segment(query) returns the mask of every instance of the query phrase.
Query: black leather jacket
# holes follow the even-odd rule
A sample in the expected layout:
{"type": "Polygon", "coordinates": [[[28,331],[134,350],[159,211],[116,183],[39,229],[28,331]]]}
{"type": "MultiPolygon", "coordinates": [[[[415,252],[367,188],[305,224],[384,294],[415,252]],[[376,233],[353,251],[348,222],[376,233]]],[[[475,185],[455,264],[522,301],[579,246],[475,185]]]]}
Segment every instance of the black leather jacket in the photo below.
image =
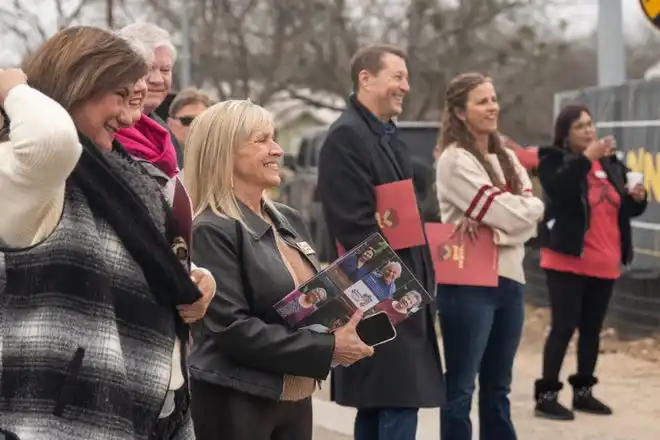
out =
{"type": "MultiPolygon", "coordinates": [[[[268,223],[245,206],[241,206],[248,230],[236,220],[217,216],[209,210],[199,215],[193,225],[192,259],[195,264],[211,271],[217,283],[217,292],[204,318],[193,326],[193,343],[189,358],[190,372],[193,379],[205,381],[269,399],[278,401],[282,393],[284,375],[304,376],[321,380],[326,378],[329,373],[334,347],[334,336],[305,330],[292,331],[273,309],[273,305],[296,287],[278,249],[273,231],[268,223]]],[[[297,249],[304,242],[311,245],[311,240],[298,213],[285,205],[274,203],[276,210],[265,208],[281,238],[297,249]]],[[[320,267],[315,255],[300,253],[319,271],[320,267]]]]}

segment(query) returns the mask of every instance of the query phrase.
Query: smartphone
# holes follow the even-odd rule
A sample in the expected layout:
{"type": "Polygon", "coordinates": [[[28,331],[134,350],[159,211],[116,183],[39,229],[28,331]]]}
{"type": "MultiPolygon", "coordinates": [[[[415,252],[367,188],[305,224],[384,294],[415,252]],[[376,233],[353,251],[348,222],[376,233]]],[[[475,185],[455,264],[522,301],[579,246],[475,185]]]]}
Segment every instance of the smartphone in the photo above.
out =
{"type": "Polygon", "coordinates": [[[379,312],[366,317],[361,320],[356,327],[356,331],[361,340],[366,344],[373,347],[392,341],[396,338],[396,330],[388,316],[385,312],[379,312]]]}

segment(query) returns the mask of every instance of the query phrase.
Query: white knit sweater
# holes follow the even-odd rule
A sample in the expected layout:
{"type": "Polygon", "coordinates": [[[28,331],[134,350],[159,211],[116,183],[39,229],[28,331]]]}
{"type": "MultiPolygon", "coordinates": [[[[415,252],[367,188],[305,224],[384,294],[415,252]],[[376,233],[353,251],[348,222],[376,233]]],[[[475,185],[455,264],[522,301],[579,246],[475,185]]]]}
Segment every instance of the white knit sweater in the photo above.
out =
{"type": "Polygon", "coordinates": [[[11,89],[4,103],[4,107],[11,121],[10,141],[0,144],[0,228],[0,239],[11,247],[23,247],[32,245],[44,239],[55,229],[62,211],[64,199],[65,182],[77,163],[82,150],[74,123],[65,109],[49,98],[26,85],[20,85],[11,89]]]}
{"type": "MultiPolygon", "coordinates": [[[[75,125],[67,111],[52,99],[26,85],[19,85],[10,90],[5,100],[4,107],[11,121],[10,141],[0,144],[0,242],[11,248],[27,247],[39,243],[50,235],[56,228],[63,209],[66,181],[79,160],[82,150],[75,125]]],[[[179,389],[184,382],[180,358],[180,343],[177,339],[174,349],[170,389],[179,389]]]]}
{"type": "MultiPolygon", "coordinates": [[[[502,191],[493,185],[484,168],[473,155],[466,150],[455,145],[451,145],[442,153],[437,162],[436,184],[442,220],[445,223],[456,223],[465,215],[492,228],[499,255],[498,262],[500,276],[525,284],[525,279],[522,263],[524,256],[524,243],[536,235],[537,225],[544,213],[544,203],[532,195],[532,185],[527,173],[513,152],[507,149],[523,186],[522,195],[516,195],[506,191],[502,191]]],[[[503,172],[495,155],[490,153],[486,157],[496,172],[504,182],[503,172]]]]}

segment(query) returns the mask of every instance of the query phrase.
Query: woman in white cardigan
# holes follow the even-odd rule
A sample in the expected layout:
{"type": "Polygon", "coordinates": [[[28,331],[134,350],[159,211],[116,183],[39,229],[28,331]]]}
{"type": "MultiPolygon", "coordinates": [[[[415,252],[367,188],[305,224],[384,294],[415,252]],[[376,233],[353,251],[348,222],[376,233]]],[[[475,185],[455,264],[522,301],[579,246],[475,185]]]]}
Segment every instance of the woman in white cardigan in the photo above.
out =
{"type": "MultiPolygon", "coordinates": [[[[71,114],[59,103],[28,85],[26,76],[20,69],[8,69],[0,72],[0,103],[6,111],[5,120],[11,120],[10,129],[5,129],[4,141],[0,146],[0,206],[3,214],[0,219],[0,294],[4,293],[6,298],[20,297],[26,293],[17,290],[8,283],[4,286],[2,281],[12,279],[12,265],[19,265],[19,259],[31,252],[37,252],[45,247],[55,247],[59,230],[67,227],[63,212],[67,203],[66,188],[76,167],[80,167],[81,155],[83,151],[80,140],[85,134],[93,143],[93,147],[105,152],[100,155],[111,154],[109,150],[114,150],[113,134],[117,127],[125,124],[125,103],[130,101],[131,90],[125,87],[112,89],[111,93],[103,91],[97,101],[102,103],[101,107],[91,99],[85,100],[84,104],[91,102],[84,113],[79,112],[80,103],[72,107],[71,114]],[[109,110],[116,111],[113,118],[109,117],[99,124],[99,115],[109,110]]],[[[84,392],[71,395],[63,388],[61,394],[72,398],[65,401],[61,396],[53,413],[57,418],[42,417],[33,423],[24,413],[11,422],[12,413],[17,410],[9,399],[3,410],[7,427],[31,432],[35,435],[48,436],[68,422],[59,417],[74,404],[81,403],[84,392]]],[[[58,34],[49,44],[71,44],[72,39],[64,33],[79,34],[81,44],[93,45],[90,41],[98,40],[110,55],[127,57],[136,67],[142,67],[143,62],[115,37],[102,31],[89,28],[74,28],[58,34]]],[[[204,296],[193,304],[187,303],[179,306],[180,319],[190,322],[200,319],[204,315],[208,301],[213,296],[214,284],[211,276],[207,271],[199,270],[193,273],[194,284],[189,284],[184,288],[193,291],[195,284],[202,289],[204,296]]],[[[151,426],[153,422],[147,414],[139,420],[133,420],[134,426],[126,429],[135,431],[136,438],[144,429],[152,429],[151,439],[170,438],[172,430],[183,426],[182,420],[167,420],[171,410],[163,416],[168,400],[159,397],[157,402],[162,417],[156,426],[151,426]]],[[[185,370],[175,344],[168,369],[166,359],[158,358],[160,370],[156,369],[147,343],[144,350],[138,353],[150,369],[164,374],[157,379],[165,384],[167,377],[181,376],[185,370]]],[[[76,340],[79,348],[73,358],[76,368],[85,368],[92,364],[95,353],[89,339],[84,339],[78,326],[83,323],[73,320],[70,324],[70,340],[76,340]]],[[[26,326],[38,322],[55,336],[58,329],[48,327],[37,309],[32,317],[20,320],[19,326],[26,326]]],[[[48,394],[45,390],[32,396],[33,401],[39,401],[39,411],[43,410],[55,395],[48,394]]],[[[5,353],[11,353],[14,348],[10,345],[14,339],[9,332],[16,333],[20,328],[6,329],[3,322],[3,335],[5,339],[5,353]]],[[[45,90],[51,86],[36,74],[44,69],[35,69],[29,80],[40,85],[45,90]]],[[[30,383],[16,384],[19,388],[11,392],[12,398],[19,399],[23,392],[22,385],[28,390],[30,383]]],[[[7,312],[21,305],[8,299],[3,304],[3,311],[7,312]]],[[[70,68],[75,69],[76,58],[73,54],[70,58],[57,65],[63,69],[67,62],[71,64],[70,68]]],[[[38,339],[32,346],[50,350],[55,349],[38,339]]],[[[139,69],[123,74],[128,78],[137,79],[139,69]]],[[[57,274],[50,271],[43,279],[50,283],[57,274]]],[[[139,174],[129,170],[129,163],[126,171],[120,179],[139,174]]],[[[92,394],[99,402],[107,397],[98,388],[98,395],[92,394]]],[[[24,369],[25,378],[29,376],[30,368],[22,364],[16,370],[24,369]]],[[[115,255],[107,252],[109,266],[113,264],[115,255]]],[[[103,70],[106,65],[96,66],[102,75],[112,76],[103,70]]],[[[153,265],[149,276],[157,277],[164,272],[153,271],[153,265]]],[[[125,252],[115,246],[115,253],[123,257],[125,252]]],[[[58,374],[58,366],[52,364],[51,373],[58,374]]],[[[33,58],[27,66],[34,65],[41,59],[33,58]]],[[[80,90],[71,85],[71,96],[80,90]]],[[[139,293],[153,294],[153,289],[147,289],[139,293]]],[[[120,356],[122,349],[113,351],[113,356],[120,356]]],[[[6,382],[9,375],[3,374],[3,389],[6,382]]],[[[30,379],[41,380],[40,376],[35,373],[30,379]]],[[[85,68],[91,69],[94,64],[90,60],[85,68]]],[[[66,80],[72,80],[75,75],[65,75],[66,80]]],[[[98,336],[108,328],[98,328],[98,336]]],[[[77,434],[84,435],[82,427],[79,433],[72,433],[74,439],[77,434]]],[[[48,309],[51,305],[42,305],[42,310],[48,309]]],[[[114,298],[120,303],[127,298],[114,298]]],[[[99,53],[87,52],[100,57],[102,48],[99,53]]],[[[105,438],[99,430],[97,438],[105,438]]],[[[35,293],[44,288],[37,285],[35,293]]],[[[109,65],[114,59],[103,60],[109,65]]],[[[72,349],[65,344],[59,348],[72,349]]],[[[52,353],[48,362],[54,363],[52,353]]],[[[44,49],[41,57],[48,57],[44,49]]],[[[104,164],[104,159],[100,158],[99,163],[104,164]]],[[[108,318],[101,313],[99,318],[108,318]]],[[[86,284],[80,280],[81,288],[86,284]]],[[[68,375],[74,370],[70,366],[68,375]]],[[[154,393],[161,393],[160,387],[154,393]]],[[[112,416],[112,410],[105,415],[112,416]]],[[[102,285],[97,291],[103,292],[102,285]]],[[[65,296],[71,292],[62,292],[65,296]]],[[[103,432],[110,430],[107,426],[103,432]]],[[[178,430],[185,436],[183,430],[178,430]]]]}
{"type": "Polygon", "coordinates": [[[447,90],[437,165],[437,192],[443,222],[457,224],[457,233],[476,240],[480,225],[492,228],[498,250],[498,286],[484,287],[460,285],[439,285],[437,296],[446,362],[447,405],[441,411],[441,436],[447,440],[472,440],[470,412],[476,377],[479,376],[479,391],[480,439],[485,440],[516,440],[516,433],[510,417],[509,398],[513,363],[521,335],[524,311],[523,302],[523,287],[525,280],[522,264],[525,242],[536,234],[536,225],[543,213],[543,203],[531,194],[531,182],[515,154],[502,146],[497,130],[499,107],[493,86],[489,78],[476,73],[459,75],[451,81],[447,90]]]}

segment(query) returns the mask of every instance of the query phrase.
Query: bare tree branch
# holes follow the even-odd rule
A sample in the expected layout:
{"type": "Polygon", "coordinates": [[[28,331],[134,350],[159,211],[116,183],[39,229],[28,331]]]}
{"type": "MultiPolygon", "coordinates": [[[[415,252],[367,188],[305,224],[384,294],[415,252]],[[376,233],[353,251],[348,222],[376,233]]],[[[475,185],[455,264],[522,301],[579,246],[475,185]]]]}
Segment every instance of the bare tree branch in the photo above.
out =
{"type": "Polygon", "coordinates": [[[330,104],[320,99],[315,98],[301,93],[295,88],[288,88],[287,91],[292,99],[296,99],[306,104],[308,104],[318,108],[323,108],[332,110],[337,111],[342,111],[346,108],[330,104]]]}
{"type": "Polygon", "coordinates": [[[58,17],[58,27],[61,29],[69,26],[75,21],[79,19],[84,8],[92,3],[95,0],[79,0],[77,4],[68,14],[64,12],[63,4],[64,0],[56,0],[56,5],[58,17]]]}
{"type": "MultiPolygon", "coordinates": [[[[571,46],[564,53],[559,49],[567,44],[560,26],[549,22],[542,9],[555,0],[466,0],[456,1],[426,0],[187,0],[146,0],[155,20],[179,36],[181,7],[194,8],[192,32],[192,76],[197,85],[215,88],[221,99],[249,96],[264,104],[284,93],[306,105],[341,111],[342,106],[319,98],[308,90],[347,97],[351,87],[349,68],[350,58],[362,43],[389,42],[406,48],[411,87],[401,119],[436,119],[441,111],[447,83],[454,75],[467,69],[481,71],[493,76],[501,101],[503,123],[513,138],[547,131],[547,115],[553,92],[561,88],[579,86],[594,76],[593,68],[580,50],[571,46]],[[534,98],[527,92],[534,89],[534,98]]],[[[643,57],[634,67],[637,72],[647,61],[643,57]]]]}

